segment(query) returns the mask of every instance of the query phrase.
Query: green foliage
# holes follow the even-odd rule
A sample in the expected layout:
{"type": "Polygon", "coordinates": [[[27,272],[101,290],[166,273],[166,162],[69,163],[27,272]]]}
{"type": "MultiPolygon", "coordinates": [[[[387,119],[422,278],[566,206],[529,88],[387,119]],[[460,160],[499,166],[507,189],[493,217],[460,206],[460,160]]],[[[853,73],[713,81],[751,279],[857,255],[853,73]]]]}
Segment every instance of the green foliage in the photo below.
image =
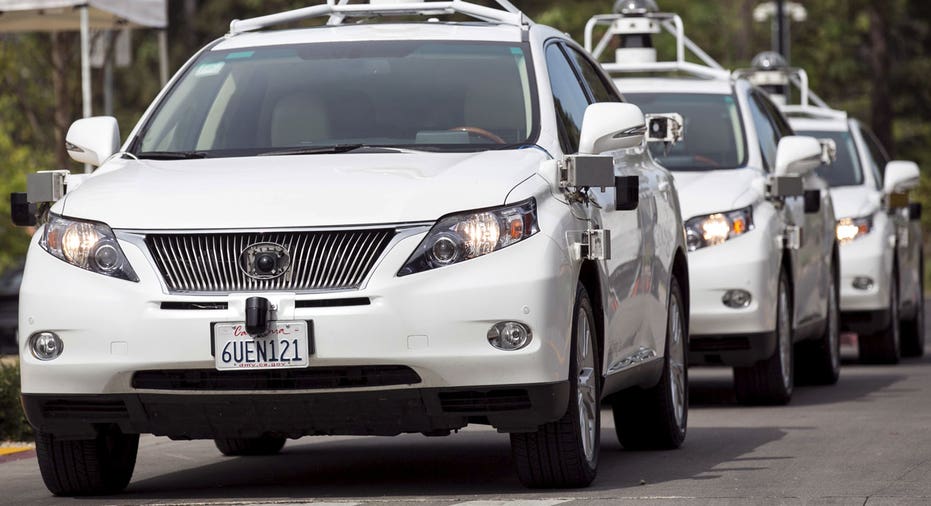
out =
{"type": "Polygon", "coordinates": [[[15,441],[29,441],[33,439],[32,430],[23,413],[20,397],[20,370],[18,362],[10,364],[0,363],[0,441],[8,440],[15,441]]]}

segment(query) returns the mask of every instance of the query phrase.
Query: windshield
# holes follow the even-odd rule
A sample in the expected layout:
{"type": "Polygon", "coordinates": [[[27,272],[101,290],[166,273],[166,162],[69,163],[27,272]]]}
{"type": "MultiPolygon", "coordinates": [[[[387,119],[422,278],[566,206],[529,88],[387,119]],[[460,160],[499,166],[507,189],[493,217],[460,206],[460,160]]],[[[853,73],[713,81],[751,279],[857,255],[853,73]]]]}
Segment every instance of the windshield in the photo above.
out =
{"type": "Polygon", "coordinates": [[[680,113],[684,121],[683,139],[669,149],[661,143],[650,143],[650,149],[655,159],[670,170],[680,170],[701,171],[739,168],[747,163],[746,146],[740,114],[734,99],[731,95],[712,94],[624,93],[625,98],[640,107],[645,114],[670,113],[680,113]]]}
{"type": "Polygon", "coordinates": [[[194,63],[158,107],[132,146],[134,155],[166,158],[245,156],[299,152],[340,152],[363,147],[405,147],[435,151],[474,151],[533,143],[536,106],[528,48],[520,44],[430,41],[307,43],[303,44],[207,52],[194,63]]]}
{"type": "Polygon", "coordinates": [[[851,135],[848,131],[797,131],[798,135],[812,136],[820,139],[825,138],[832,139],[836,143],[837,153],[835,162],[831,165],[821,165],[816,173],[832,187],[845,186],[854,186],[863,184],[863,176],[859,162],[855,145],[851,135]]]}

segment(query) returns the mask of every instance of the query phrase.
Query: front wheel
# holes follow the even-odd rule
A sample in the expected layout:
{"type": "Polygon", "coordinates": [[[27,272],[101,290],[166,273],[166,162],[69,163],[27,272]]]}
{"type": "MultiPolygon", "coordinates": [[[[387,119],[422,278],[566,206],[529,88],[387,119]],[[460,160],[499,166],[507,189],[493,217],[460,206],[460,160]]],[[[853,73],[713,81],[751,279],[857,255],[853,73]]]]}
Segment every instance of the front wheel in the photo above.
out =
{"type": "Polygon", "coordinates": [[[687,359],[688,338],[686,328],[686,312],[678,282],[674,277],[670,284],[670,293],[667,314],[666,349],[661,379],[657,385],[648,389],[634,388],[616,395],[612,402],[617,439],[628,450],[676,449],[682,445],[686,436],[688,412],[688,382],[687,359]]]}
{"type": "Polygon", "coordinates": [[[93,439],[71,440],[60,440],[50,433],[36,432],[36,452],[41,475],[48,490],[57,496],[103,495],[122,491],[129,483],[133,473],[137,455],[139,434],[102,433],[93,439]]]}
{"type": "Polygon", "coordinates": [[[540,426],[536,432],[526,433],[512,433],[510,437],[512,453],[520,480],[525,486],[537,488],[576,488],[588,486],[596,476],[600,442],[600,407],[601,383],[594,315],[591,303],[584,287],[580,284],[577,289],[573,315],[571,351],[569,372],[570,400],[567,412],[560,420],[540,426]]]}
{"type": "Polygon", "coordinates": [[[839,311],[836,287],[832,270],[830,275],[827,305],[827,320],[824,332],[817,340],[802,342],[797,345],[796,354],[797,362],[795,371],[796,377],[802,382],[821,385],[832,385],[837,383],[840,373],[840,352],[839,311]]]}
{"type": "Polygon", "coordinates": [[[790,402],[794,386],[794,352],[788,277],[783,269],[778,280],[776,327],[777,346],[772,356],[747,367],[734,367],[734,382],[737,401],[744,404],[782,405],[790,402]]]}
{"type": "Polygon", "coordinates": [[[869,334],[862,334],[858,336],[859,362],[870,364],[897,364],[900,359],[900,339],[898,270],[894,269],[890,282],[890,296],[888,313],[889,317],[887,326],[877,332],[869,334]]]}
{"type": "Polygon", "coordinates": [[[218,450],[225,456],[255,456],[272,455],[278,453],[283,447],[286,441],[285,437],[258,437],[254,438],[225,438],[215,439],[215,444],[218,450]]]}
{"type": "Polygon", "coordinates": [[[916,313],[914,318],[902,321],[901,328],[902,346],[902,355],[908,357],[922,357],[925,352],[925,318],[924,295],[924,266],[922,261],[919,268],[919,283],[917,284],[916,305],[916,313]]]}

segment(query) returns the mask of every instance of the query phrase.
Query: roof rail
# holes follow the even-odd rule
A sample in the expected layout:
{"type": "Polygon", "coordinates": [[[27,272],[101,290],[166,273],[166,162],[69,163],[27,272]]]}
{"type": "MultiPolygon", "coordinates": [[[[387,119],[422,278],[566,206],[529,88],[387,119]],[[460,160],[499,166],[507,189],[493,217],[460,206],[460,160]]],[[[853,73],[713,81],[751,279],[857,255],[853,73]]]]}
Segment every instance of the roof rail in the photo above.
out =
{"type": "Polygon", "coordinates": [[[788,117],[819,119],[829,119],[846,120],[848,116],[846,112],[829,108],[806,105],[787,105],[780,108],[788,117]]]}
{"type": "Polygon", "coordinates": [[[230,25],[230,35],[253,31],[279,25],[313,18],[328,17],[327,25],[339,25],[349,18],[384,16],[431,16],[461,14],[485,22],[526,27],[533,22],[508,0],[494,0],[500,8],[487,7],[462,0],[434,1],[428,0],[366,0],[372,3],[358,4],[350,4],[348,0],[326,0],[327,3],[244,20],[233,20],[230,25]]]}
{"type": "MultiPolygon", "coordinates": [[[[783,84],[790,84],[799,90],[799,107],[810,109],[820,108],[830,111],[834,111],[828,104],[810,89],[808,75],[804,69],[791,67],[780,67],[776,68],[755,68],[739,69],[734,72],[735,76],[743,77],[754,82],[754,77],[761,78],[767,82],[767,76],[781,76],[786,80],[783,84]]],[[[778,85],[783,83],[768,82],[758,83],[753,84],[771,84],[778,85]]]]}
{"type": "MultiPolygon", "coordinates": [[[[646,12],[635,15],[615,14],[595,15],[586,23],[584,44],[586,49],[599,60],[613,37],[630,34],[630,30],[622,26],[623,20],[648,20],[655,21],[657,26],[674,36],[676,40],[676,59],[672,61],[630,62],[602,63],[603,68],[609,73],[666,72],[681,72],[704,78],[717,79],[729,79],[732,75],[715,60],[684,34],[683,20],[677,14],[654,12],[646,12]],[[597,44],[593,46],[594,31],[597,26],[609,26],[597,44]],[[686,61],[686,48],[703,63],[699,64],[686,61]]],[[[658,29],[653,33],[659,33],[658,29]]]]}

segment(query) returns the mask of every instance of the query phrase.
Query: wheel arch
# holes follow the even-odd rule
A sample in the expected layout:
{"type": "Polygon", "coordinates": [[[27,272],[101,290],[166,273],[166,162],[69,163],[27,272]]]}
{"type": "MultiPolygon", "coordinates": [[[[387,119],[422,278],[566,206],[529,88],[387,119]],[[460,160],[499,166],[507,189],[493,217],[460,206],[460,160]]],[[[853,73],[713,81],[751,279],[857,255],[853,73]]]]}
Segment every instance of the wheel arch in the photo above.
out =
{"type": "Polygon", "coordinates": [[[685,334],[687,340],[689,335],[690,307],[690,283],[687,258],[686,254],[681,248],[677,248],[673,259],[672,270],[672,275],[677,281],[679,285],[685,314],[685,334]]]}
{"type": "Polygon", "coordinates": [[[594,261],[586,260],[581,264],[579,275],[579,281],[585,288],[588,294],[594,313],[596,332],[596,343],[598,347],[598,358],[603,361],[604,356],[606,332],[605,323],[605,314],[602,293],[602,284],[598,266],[594,261]]]}

